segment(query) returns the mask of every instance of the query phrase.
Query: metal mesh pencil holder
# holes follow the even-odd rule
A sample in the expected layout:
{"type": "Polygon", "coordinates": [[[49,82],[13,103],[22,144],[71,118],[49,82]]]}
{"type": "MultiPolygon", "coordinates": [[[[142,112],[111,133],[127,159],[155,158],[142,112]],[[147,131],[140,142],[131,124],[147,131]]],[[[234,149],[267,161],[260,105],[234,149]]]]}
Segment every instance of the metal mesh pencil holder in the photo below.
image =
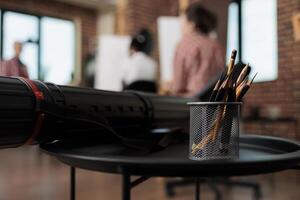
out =
{"type": "Polygon", "coordinates": [[[239,126],[240,108],[243,103],[237,102],[192,102],[187,104],[190,106],[190,142],[189,155],[190,159],[195,160],[225,159],[234,159],[239,157],[239,126]]]}

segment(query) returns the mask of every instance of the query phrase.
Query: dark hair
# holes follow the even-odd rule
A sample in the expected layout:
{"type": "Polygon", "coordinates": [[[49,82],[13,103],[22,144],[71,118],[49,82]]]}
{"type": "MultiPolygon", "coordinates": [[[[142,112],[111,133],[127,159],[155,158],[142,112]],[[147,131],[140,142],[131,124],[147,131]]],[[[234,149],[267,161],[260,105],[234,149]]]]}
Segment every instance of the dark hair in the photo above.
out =
{"type": "Polygon", "coordinates": [[[185,13],[186,16],[188,21],[193,22],[197,31],[205,34],[209,34],[210,32],[216,28],[217,24],[217,19],[215,15],[213,13],[206,9],[202,7],[201,3],[197,2],[196,2],[189,5],[186,10],[185,13]]]}
{"type": "Polygon", "coordinates": [[[152,49],[152,37],[150,32],[146,29],[141,29],[137,34],[132,37],[132,42],[131,40],[130,48],[135,50],[138,51],[143,52],[147,54],[151,54],[150,53],[152,49]]]}

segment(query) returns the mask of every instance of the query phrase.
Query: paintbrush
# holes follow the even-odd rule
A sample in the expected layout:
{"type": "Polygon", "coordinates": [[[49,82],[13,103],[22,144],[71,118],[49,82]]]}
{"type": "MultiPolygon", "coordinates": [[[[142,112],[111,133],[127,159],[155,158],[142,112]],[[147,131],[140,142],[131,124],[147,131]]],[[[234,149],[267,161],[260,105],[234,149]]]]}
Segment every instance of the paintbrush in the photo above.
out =
{"type": "Polygon", "coordinates": [[[239,91],[237,91],[237,94],[236,101],[242,101],[242,99],[250,88],[254,80],[258,73],[256,73],[252,79],[252,80],[246,82],[246,84],[245,84],[241,87],[239,91]]]}
{"type": "Polygon", "coordinates": [[[236,89],[236,99],[239,95],[240,97],[240,94],[244,86],[246,86],[248,81],[248,76],[236,89]]]}
{"type": "Polygon", "coordinates": [[[228,65],[227,73],[228,77],[230,73],[231,74],[234,68],[234,65],[237,53],[237,50],[233,49],[231,55],[228,65]]]}
{"type": "Polygon", "coordinates": [[[218,92],[219,88],[221,84],[220,80],[219,79],[215,86],[211,94],[209,101],[210,102],[214,101],[214,99],[215,99],[218,92]]]}
{"type": "Polygon", "coordinates": [[[246,65],[240,62],[241,63],[238,63],[234,65],[234,71],[232,77],[233,82],[236,83],[238,78],[242,71],[245,67],[246,65]]]}
{"type": "Polygon", "coordinates": [[[243,69],[240,74],[236,81],[236,86],[238,87],[245,79],[250,73],[251,71],[251,67],[249,66],[249,62],[243,69]]]}
{"type": "Polygon", "coordinates": [[[251,80],[252,81],[248,81],[247,85],[251,86],[258,73],[258,71],[251,80]]]}
{"type": "Polygon", "coordinates": [[[214,101],[217,95],[218,91],[220,87],[224,81],[226,77],[226,68],[222,73],[214,88],[212,92],[209,100],[210,102],[214,101]]]}
{"type": "MultiPolygon", "coordinates": [[[[227,67],[227,78],[223,83],[217,95],[216,96],[216,101],[225,101],[223,102],[230,101],[234,101],[235,97],[235,93],[233,87],[234,82],[233,81],[233,77],[238,75],[235,75],[235,61],[237,53],[238,52],[234,49],[232,52],[230,60],[227,67]]],[[[217,120],[215,130],[214,130],[212,139],[215,140],[217,137],[217,135],[222,123],[222,119],[224,116],[225,115],[226,117],[226,105],[221,105],[220,108],[219,112],[217,116],[217,120]]]]}
{"type": "Polygon", "coordinates": [[[236,101],[240,102],[240,100],[241,102],[244,95],[245,95],[248,90],[249,90],[250,86],[246,84],[246,85],[243,86],[238,93],[236,99],[236,101]]]}
{"type": "Polygon", "coordinates": [[[219,88],[219,89],[216,95],[215,101],[218,102],[222,102],[226,101],[227,96],[226,93],[229,86],[230,84],[231,86],[231,79],[233,72],[232,70],[231,72],[228,76],[227,74],[225,79],[219,88]]]}

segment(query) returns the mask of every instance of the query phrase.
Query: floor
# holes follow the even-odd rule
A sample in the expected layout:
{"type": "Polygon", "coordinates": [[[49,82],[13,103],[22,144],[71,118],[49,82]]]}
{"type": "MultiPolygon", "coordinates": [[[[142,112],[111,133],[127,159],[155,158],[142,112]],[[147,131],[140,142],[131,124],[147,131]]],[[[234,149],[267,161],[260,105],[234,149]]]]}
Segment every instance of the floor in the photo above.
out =
{"type": "MultiPolygon", "coordinates": [[[[15,149],[6,149],[0,150],[0,200],[65,200],[69,198],[69,167],[57,161],[56,159],[44,154],[36,147],[27,147],[15,149]]],[[[119,200],[121,192],[121,177],[118,175],[107,174],[82,170],[77,170],[77,200],[119,200]]],[[[257,182],[261,184],[263,196],[262,200],[296,200],[300,199],[300,171],[290,170],[283,172],[265,175],[238,178],[234,176],[234,179],[257,182]]],[[[165,193],[164,187],[166,179],[162,178],[153,178],[132,190],[132,200],[190,200],[194,199],[194,186],[176,188],[176,197],[168,198],[165,193]]],[[[229,188],[222,186],[217,186],[221,191],[223,195],[223,200],[254,200],[252,191],[244,188],[229,188]]],[[[206,185],[201,185],[201,200],[213,200],[214,198],[211,188],[206,185]]]]}

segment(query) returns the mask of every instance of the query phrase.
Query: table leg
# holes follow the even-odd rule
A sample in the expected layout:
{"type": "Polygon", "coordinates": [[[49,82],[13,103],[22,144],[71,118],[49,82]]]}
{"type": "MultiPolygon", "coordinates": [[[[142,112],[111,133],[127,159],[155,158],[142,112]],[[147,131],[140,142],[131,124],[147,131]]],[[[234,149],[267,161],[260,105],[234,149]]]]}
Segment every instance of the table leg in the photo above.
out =
{"type": "Polygon", "coordinates": [[[198,178],[196,178],[196,186],[195,190],[196,188],[195,193],[195,198],[196,200],[200,200],[200,179],[198,178]]]}
{"type": "Polygon", "coordinates": [[[75,168],[71,166],[70,169],[70,200],[75,200],[76,194],[76,173],[75,168]]]}
{"type": "Polygon", "coordinates": [[[123,174],[123,179],[122,188],[123,186],[122,194],[123,192],[122,197],[122,199],[125,200],[130,200],[130,196],[131,184],[130,175],[126,174],[123,174]]]}

